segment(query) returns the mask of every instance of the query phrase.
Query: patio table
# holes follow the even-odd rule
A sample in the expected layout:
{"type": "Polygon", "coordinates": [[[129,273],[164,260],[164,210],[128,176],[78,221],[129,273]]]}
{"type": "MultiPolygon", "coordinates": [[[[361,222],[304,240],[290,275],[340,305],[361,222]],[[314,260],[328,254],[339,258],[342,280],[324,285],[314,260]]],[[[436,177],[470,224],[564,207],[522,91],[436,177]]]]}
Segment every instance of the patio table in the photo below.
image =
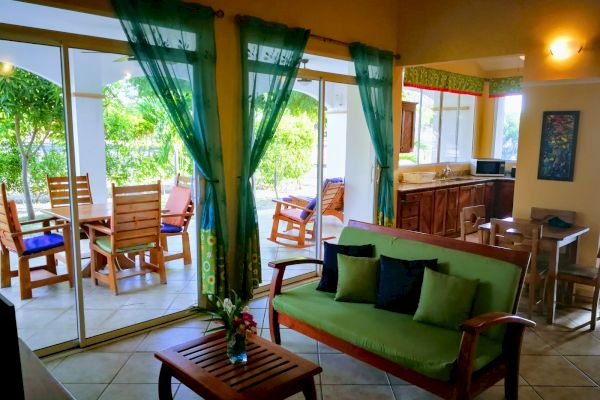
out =
{"type": "MultiPolygon", "coordinates": [[[[555,314],[557,293],[556,292],[556,277],[559,263],[560,249],[567,246],[570,246],[569,250],[570,262],[577,263],[579,255],[578,248],[580,237],[591,230],[586,226],[580,226],[574,225],[568,228],[559,228],[551,226],[547,224],[540,224],[543,226],[542,233],[541,247],[549,252],[548,281],[546,291],[546,317],[549,324],[553,324],[555,314]]],[[[479,226],[479,230],[481,243],[489,243],[489,237],[491,226],[489,222],[479,226]]],[[[506,221],[513,221],[514,219],[509,217],[504,219],[506,221]]],[[[530,220],[524,220],[529,222],[530,220]]]]}

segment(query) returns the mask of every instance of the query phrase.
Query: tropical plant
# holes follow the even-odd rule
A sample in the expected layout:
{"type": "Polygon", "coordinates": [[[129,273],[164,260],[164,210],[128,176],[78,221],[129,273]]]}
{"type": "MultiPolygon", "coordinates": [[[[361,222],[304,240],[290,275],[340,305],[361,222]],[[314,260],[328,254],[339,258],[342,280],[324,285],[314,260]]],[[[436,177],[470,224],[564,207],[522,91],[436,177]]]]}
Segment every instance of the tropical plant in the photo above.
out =
{"type": "MultiPolygon", "coordinates": [[[[30,167],[43,146],[64,145],[63,122],[63,104],[61,87],[39,76],[22,69],[14,67],[10,69],[10,73],[0,75],[0,124],[2,128],[3,145],[11,152],[11,148],[16,148],[20,157],[20,167],[21,181],[28,217],[34,219],[35,215],[32,202],[32,191],[30,175],[30,167]]],[[[14,159],[14,153],[7,156],[14,159]]]]}

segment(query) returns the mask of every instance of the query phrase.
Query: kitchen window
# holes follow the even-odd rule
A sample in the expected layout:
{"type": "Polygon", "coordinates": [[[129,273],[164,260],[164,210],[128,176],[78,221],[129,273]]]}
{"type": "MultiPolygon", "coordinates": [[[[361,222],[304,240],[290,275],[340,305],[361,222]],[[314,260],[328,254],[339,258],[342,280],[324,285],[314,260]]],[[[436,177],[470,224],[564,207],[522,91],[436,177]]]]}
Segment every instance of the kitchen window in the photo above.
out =
{"type": "Polygon", "coordinates": [[[436,163],[459,162],[469,161],[472,156],[475,116],[476,96],[408,87],[403,87],[403,100],[417,103],[417,108],[415,116],[415,129],[414,138],[415,142],[413,152],[400,154],[400,165],[432,164],[436,163]]]}
{"type": "Polygon", "coordinates": [[[509,160],[516,160],[517,156],[519,132],[519,126],[522,103],[522,95],[512,95],[510,96],[498,97],[496,101],[496,106],[494,130],[494,158],[509,160]]]}

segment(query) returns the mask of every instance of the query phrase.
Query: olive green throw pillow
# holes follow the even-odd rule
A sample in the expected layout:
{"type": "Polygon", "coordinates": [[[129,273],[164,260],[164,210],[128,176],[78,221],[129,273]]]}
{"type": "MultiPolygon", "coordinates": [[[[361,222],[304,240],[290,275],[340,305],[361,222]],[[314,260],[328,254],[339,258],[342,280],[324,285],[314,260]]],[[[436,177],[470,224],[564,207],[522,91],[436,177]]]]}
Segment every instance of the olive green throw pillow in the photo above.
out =
{"type": "Polygon", "coordinates": [[[377,274],[379,263],[378,258],[360,257],[356,257],[338,254],[338,276],[337,289],[335,299],[337,301],[368,303],[375,303],[377,296],[377,274]]]}
{"type": "Polygon", "coordinates": [[[469,319],[479,280],[469,280],[437,272],[426,267],[418,307],[413,317],[413,320],[448,328],[458,330],[461,323],[469,319]]]}

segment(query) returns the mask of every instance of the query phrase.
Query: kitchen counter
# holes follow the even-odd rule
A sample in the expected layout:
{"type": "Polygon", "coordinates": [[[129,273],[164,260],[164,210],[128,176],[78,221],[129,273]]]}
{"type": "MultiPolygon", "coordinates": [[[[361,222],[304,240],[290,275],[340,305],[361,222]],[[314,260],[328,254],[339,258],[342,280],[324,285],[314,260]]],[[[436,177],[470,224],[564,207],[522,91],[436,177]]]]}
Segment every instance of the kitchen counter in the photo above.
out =
{"type": "Polygon", "coordinates": [[[510,181],[514,182],[516,178],[506,177],[480,177],[467,175],[469,176],[462,176],[458,178],[443,179],[435,180],[431,182],[423,183],[409,183],[401,182],[398,187],[398,191],[404,193],[414,191],[418,191],[430,189],[435,189],[456,186],[481,183],[495,181],[510,181]]]}

